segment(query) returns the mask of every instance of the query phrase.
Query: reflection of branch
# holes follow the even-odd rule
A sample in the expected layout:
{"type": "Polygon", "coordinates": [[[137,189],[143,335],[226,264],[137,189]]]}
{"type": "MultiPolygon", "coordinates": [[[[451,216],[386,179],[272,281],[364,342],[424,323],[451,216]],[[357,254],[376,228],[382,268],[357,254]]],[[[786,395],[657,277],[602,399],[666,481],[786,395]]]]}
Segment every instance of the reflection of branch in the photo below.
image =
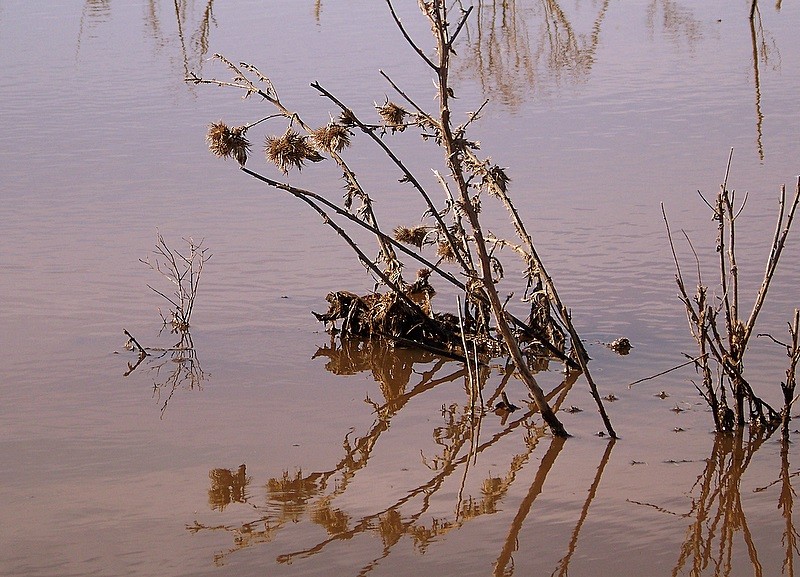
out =
{"type": "Polygon", "coordinates": [[[782,570],[787,575],[794,575],[793,567],[794,565],[794,554],[800,554],[798,548],[798,539],[800,535],[794,526],[792,512],[795,493],[790,480],[792,476],[789,470],[789,461],[788,457],[789,449],[789,441],[787,436],[782,437],[781,452],[781,491],[778,505],[782,512],[785,520],[785,527],[782,541],[786,550],[782,570]]]}
{"type": "Polygon", "coordinates": [[[522,501],[512,523],[504,545],[494,567],[494,575],[498,577],[505,575],[505,569],[518,545],[518,535],[531,508],[536,498],[541,492],[548,473],[564,445],[564,438],[553,437],[549,448],[542,460],[533,482],[526,496],[522,501]]]}
{"type": "Polygon", "coordinates": [[[588,496],[581,511],[580,517],[572,534],[567,553],[559,562],[558,566],[552,575],[558,574],[561,577],[566,577],[568,574],[568,567],[572,556],[576,549],[579,534],[583,524],[587,517],[589,508],[596,494],[605,467],[609,460],[612,448],[617,440],[611,438],[608,443],[599,465],[594,479],[590,487],[588,496]]]}
{"type": "Polygon", "coordinates": [[[763,38],[763,32],[760,12],[757,7],[757,0],[753,0],[749,22],[751,35],[753,55],[753,66],[756,114],[757,142],[757,146],[760,160],[764,161],[764,151],[762,137],[763,114],[761,110],[761,92],[759,66],[759,54],[756,29],[755,15],[758,15],[758,28],[761,30],[763,38]]]}
{"type": "Polygon", "coordinates": [[[582,34],[576,31],[568,14],[564,11],[556,0],[543,0],[539,3],[518,8],[516,0],[507,0],[490,4],[480,3],[476,6],[476,24],[468,40],[471,56],[468,60],[471,71],[480,82],[484,92],[488,94],[499,93],[501,99],[506,105],[517,106],[523,98],[538,88],[539,69],[544,68],[558,81],[566,71],[579,80],[588,74],[594,62],[602,23],[610,1],[604,0],[598,9],[589,34],[582,34]],[[538,31],[530,20],[535,18],[540,21],[538,31]],[[532,41],[531,32],[539,36],[532,41]]]}
{"type": "MultiPolygon", "coordinates": [[[[477,515],[494,513],[497,509],[491,504],[501,499],[545,431],[543,427],[533,427],[534,437],[527,439],[527,453],[513,457],[509,474],[503,479],[493,478],[484,482],[485,507],[469,499],[459,511],[459,516],[453,521],[434,519],[431,527],[420,526],[419,519],[429,508],[432,498],[457,470],[522,426],[530,431],[529,421],[538,411],[531,409],[464,455],[461,450],[471,437],[470,418],[455,420],[451,423],[455,430],[440,433],[451,440],[434,468],[435,474],[426,482],[408,491],[392,505],[362,517],[351,527],[348,514],[332,507],[332,500],[347,489],[355,471],[365,467],[378,438],[389,426],[388,419],[378,419],[368,434],[351,443],[348,433],[344,440],[345,456],[333,470],[290,478],[285,472],[283,479],[270,479],[270,501],[298,498],[290,519],[285,515],[275,520],[270,513],[239,527],[225,526],[187,525],[188,530],[222,530],[236,534],[237,545],[216,557],[217,562],[239,549],[261,542],[271,542],[279,529],[289,520],[299,521],[299,513],[310,508],[312,522],[323,524],[330,536],[311,547],[278,556],[278,562],[289,563],[298,558],[306,558],[320,552],[332,543],[348,540],[367,531],[379,532],[385,545],[380,556],[364,566],[362,574],[368,573],[382,559],[389,555],[390,551],[403,535],[410,535],[421,550],[434,537],[456,529],[477,515]],[[419,498],[422,502],[412,515],[402,515],[400,509],[419,498]],[[339,471],[342,475],[330,493],[320,496],[333,475],[339,471]],[[320,495],[316,503],[308,502],[315,495],[320,495]]],[[[429,371],[413,389],[376,410],[381,415],[388,406],[402,407],[409,399],[441,383],[465,377],[465,370],[461,369],[456,373],[434,380],[435,371],[429,371]]],[[[558,397],[554,406],[558,406],[581,373],[574,372],[546,397],[549,402],[558,397]]],[[[463,415],[469,418],[469,410],[465,409],[463,415]]]]}
{"type": "Polygon", "coordinates": [[[770,435],[752,437],[744,445],[742,429],[738,429],[733,435],[716,435],[713,452],[695,486],[700,491],[688,516],[694,519],[689,527],[673,575],[681,573],[686,564],[690,562],[692,574],[700,574],[710,563],[714,562],[715,574],[729,574],[729,562],[733,556],[734,541],[737,531],[741,531],[750,560],[757,575],[761,575],[762,569],[742,505],[740,489],[741,479],[754,454],[770,435]]]}
{"type": "Polygon", "coordinates": [[[162,390],[169,390],[161,408],[161,414],[162,418],[169,402],[178,388],[202,389],[202,383],[207,376],[201,367],[191,340],[191,334],[187,331],[181,334],[181,341],[174,347],[161,349],[143,347],[138,342],[126,329],[124,332],[129,338],[126,348],[137,351],[139,355],[136,364],[128,363],[128,370],[122,375],[126,377],[131,374],[147,359],[150,371],[154,372],[156,376],[153,383],[153,395],[160,404],[162,390]],[[163,379],[160,373],[165,366],[174,367],[163,379]]]}

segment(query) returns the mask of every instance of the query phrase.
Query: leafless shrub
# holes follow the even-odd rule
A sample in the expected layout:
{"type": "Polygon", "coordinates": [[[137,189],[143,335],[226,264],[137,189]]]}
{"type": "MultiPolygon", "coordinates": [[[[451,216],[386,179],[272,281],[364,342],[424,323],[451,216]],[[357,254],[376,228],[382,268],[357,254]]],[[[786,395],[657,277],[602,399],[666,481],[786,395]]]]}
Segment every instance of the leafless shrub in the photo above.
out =
{"type": "MultiPolygon", "coordinates": [[[[740,272],[736,257],[736,222],[743,210],[746,198],[737,205],[735,192],[728,190],[727,183],[733,153],[731,149],[724,180],[713,204],[700,195],[713,214],[713,219],[717,224],[716,246],[719,257],[719,303],[709,298],[709,287],[701,277],[699,260],[687,236],[687,240],[694,254],[698,276],[696,293],[691,297],[686,286],[663,205],[662,210],[676,268],[676,279],[680,297],[685,307],[691,333],[697,343],[699,351],[695,363],[702,380],[702,385],[695,385],[712,410],[716,431],[727,432],[742,427],[749,422],[753,426],[774,430],[782,421],[781,415],[757,394],[744,374],[744,358],[759,314],[764,304],[787,239],[800,198],[800,178],[793,198],[787,200],[785,186],[781,188],[777,222],[763,279],[747,317],[742,316],[739,285],[740,272]]],[[[786,346],[791,360],[785,387],[790,387],[792,392],[787,395],[787,407],[791,406],[796,347],[786,346]]],[[[784,407],[784,419],[788,419],[788,408],[784,407]]],[[[797,337],[792,333],[793,344],[797,337]]]]}

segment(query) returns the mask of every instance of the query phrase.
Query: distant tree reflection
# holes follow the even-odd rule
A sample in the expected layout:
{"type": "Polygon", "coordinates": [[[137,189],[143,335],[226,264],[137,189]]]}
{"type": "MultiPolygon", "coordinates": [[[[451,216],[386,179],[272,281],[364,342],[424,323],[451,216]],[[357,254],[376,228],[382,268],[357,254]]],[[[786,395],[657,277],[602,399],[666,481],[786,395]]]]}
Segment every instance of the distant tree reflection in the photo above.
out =
{"type": "Polygon", "coordinates": [[[576,81],[585,80],[594,62],[601,26],[610,2],[606,0],[589,9],[592,23],[588,31],[577,31],[572,18],[556,0],[542,0],[538,2],[525,2],[521,0],[507,0],[500,2],[477,2],[475,18],[468,22],[467,41],[469,57],[463,59],[462,73],[474,74],[480,82],[484,93],[514,108],[540,89],[540,78],[557,82],[567,78],[576,81]]]}
{"type": "MultiPolygon", "coordinates": [[[[206,0],[200,6],[195,0],[174,0],[161,2],[161,0],[146,0],[144,8],[144,22],[148,32],[159,48],[171,45],[176,36],[180,47],[180,59],[182,64],[181,77],[185,77],[190,70],[201,70],[209,50],[209,38],[212,27],[216,24],[213,13],[214,0],[206,0]]],[[[79,50],[85,27],[108,21],[111,16],[111,0],[85,0],[84,8],[82,12],[77,44],[79,50]]]]}

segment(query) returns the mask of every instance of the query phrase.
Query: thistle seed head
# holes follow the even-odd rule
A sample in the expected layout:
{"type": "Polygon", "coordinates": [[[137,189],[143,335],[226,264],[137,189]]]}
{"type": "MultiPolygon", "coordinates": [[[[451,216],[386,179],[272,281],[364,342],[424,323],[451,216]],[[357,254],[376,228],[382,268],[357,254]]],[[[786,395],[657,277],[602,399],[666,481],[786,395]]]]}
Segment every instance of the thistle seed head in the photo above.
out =
{"type": "Polygon", "coordinates": [[[335,123],[330,123],[311,132],[312,139],[317,148],[330,152],[340,152],[350,145],[350,132],[345,126],[335,123]]]}
{"type": "Polygon", "coordinates": [[[437,249],[437,254],[440,258],[446,262],[456,262],[456,256],[450,243],[449,242],[439,241],[437,249]]]}
{"type": "Polygon", "coordinates": [[[241,166],[245,165],[251,145],[245,136],[246,130],[244,126],[229,128],[224,122],[210,123],[206,139],[208,143],[210,151],[218,157],[223,158],[233,157],[241,166]]]}
{"type": "Polygon", "coordinates": [[[486,188],[488,192],[494,196],[500,196],[506,194],[508,184],[511,180],[500,166],[494,165],[485,172],[482,179],[482,183],[486,188]]]}
{"type": "Polygon", "coordinates": [[[324,159],[308,141],[308,137],[299,134],[290,128],[281,136],[270,136],[266,138],[264,150],[267,160],[273,163],[285,174],[293,167],[301,170],[306,161],[319,162],[324,159]]]}
{"type": "Polygon", "coordinates": [[[421,226],[409,227],[398,226],[394,230],[394,238],[399,242],[414,246],[421,249],[423,245],[428,232],[428,227],[420,225],[421,226]]]}
{"type": "Polygon", "coordinates": [[[404,120],[408,113],[404,108],[392,102],[387,101],[385,105],[376,108],[384,123],[392,129],[392,131],[401,131],[405,130],[404,120]]]}

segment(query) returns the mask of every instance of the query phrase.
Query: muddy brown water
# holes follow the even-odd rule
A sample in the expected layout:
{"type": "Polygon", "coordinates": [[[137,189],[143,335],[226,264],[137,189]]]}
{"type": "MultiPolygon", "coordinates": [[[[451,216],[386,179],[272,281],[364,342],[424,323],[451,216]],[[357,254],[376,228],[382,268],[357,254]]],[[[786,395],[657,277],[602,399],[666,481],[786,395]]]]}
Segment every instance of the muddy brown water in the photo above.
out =
{"type": "MultiPolygon", "coordinates": [[[[511,176],[511,192],[587,344],[596,380],[620,439],[610,443],[582,379],[572,385],[558,412],[573,438],[554,441],[531,411],[522,385],[513,381],[505,389],[520,411],[469,421],[463,366],[424,354],[369,345],[339,348],[309,313],[323,310],[328,290],[368,291],[373,283],[339,240],[294,199],[262,186],[208,153],[203,139],[209,122],[247,123],[273,112],[231,91],[183,84],[187,71],[228,79],[228,72],[208,59],[214,52],[256,64],[274,80],[284,101],[313,123],[324,124],[333,108],[308,87],[315,79],[364,115],[392,91],[376,72],[381,68],[424,104],[434,106],[430,76],[404,43],[381,2],[123,2],[108,0],[66,3],[12,1],[0,3],[0,98],[4,128],[0,137],[0,460],[0,574],[17,576],[118,575],[762,575],[793,574],[795,532],[792,508],[798,468],[794,445],[714,437],[711,419],[685,368],[628,388],[628,383],[681,364],[693,348],[673,282],[674,270],[660,212],[663,201],[674,230],[687,230],[714,278],[713,224],[696,191],[715,194],[731,147],[735,150],[729,186],[750,197],[739,227],[745,303],[760,281],[781,183],[792,189],[800,167],[800,49],[796,3],[759,3],[755,28],[748,23],[750,2],[488,2],[475,11],[459,45],[455,84],[461,114],[492,98],[472,135],[511,176]],[[159,334],[162,279],[139,262],[154,249],[157,230],[176,249],[184,236],[202,239],[213,254],[203,273],[192,323],[194,363],[165,354],[141,362],[125,348],[124,328],[148,347],[169,347],[175,335],[159,334]],[[602,344],[624,336],[634,344],[630,355],[619,356],[602,344]]],[[[417,222],[422,210],[394,172],[366,143],[356,143],[348,153],[388,227],[417,222]]],[[[792,309],[800,304],[797,238],[791,241],[758,330],[784,338],[792,309]]],[[[753,385],[777,406],[786,364],[783,351],[763,338],[753,340],[747,367],[753,385]]],[[[288,176],[290,182],[339,199],[342,188],[331,162],[288,176]]],[[[430,167],[440,168],[438,152],[403,134],[397,148],[434,188],[430,167]]],[[[427,29],[412,3],[399,11],[409,30],[427,50],[427,29]]],[[[537,375],[548,392],[562,384],[561,368],[554,364],[537,375]]],[[[261,159],[259,131],[250,166],[278,177],[261,159]]],[[[495,367],[483,390],[487,404],[503,377],[495,367]]],[[[493,230],[504,231],[505,216],[486,208],[493,230]]],[[[434,304],[446,310],[453,302],[444,289],[434,304]]],[[[512,271],[505,290],[522,292],[512,271]]]]}

